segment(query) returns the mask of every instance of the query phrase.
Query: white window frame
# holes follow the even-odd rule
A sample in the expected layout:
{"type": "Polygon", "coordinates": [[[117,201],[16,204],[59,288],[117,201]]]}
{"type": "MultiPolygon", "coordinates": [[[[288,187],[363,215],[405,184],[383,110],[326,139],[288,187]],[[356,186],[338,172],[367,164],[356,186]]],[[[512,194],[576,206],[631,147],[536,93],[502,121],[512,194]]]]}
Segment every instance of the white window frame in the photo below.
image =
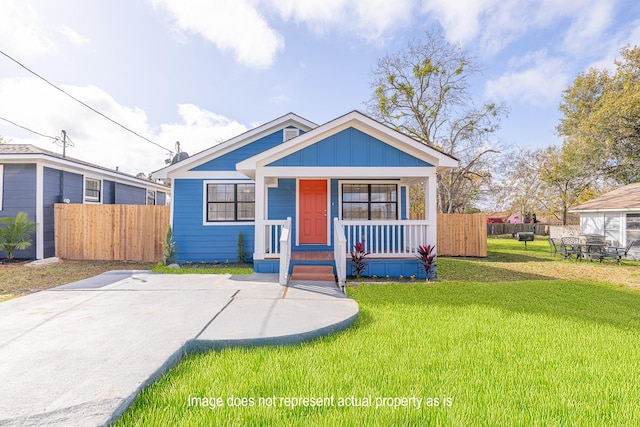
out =
{"type": "Polygon", "coordinates": [[[259,190],[254,180],[204,180],[203,183],[202,214],[203,212],[202,222],[203,226],[227,226],[250,225],[255,225],[255,219],[252,221],[207,221],[207,206],[208,198],[207,189],[209,184],[254,184],[254,194],[259,190]]]}
{"type": "Polygon", "coordinates": [[[146,204],[149,205],[157,205],[157,191],[153,190],[147,190],[147,197],[146,204]],[[150,204],[149,201],[149,195],[152,194],[153,194],[153,204],[150,204]]]}
{"type": "Polygon", "coordinates": [[[104,199],[103,188],[103,180],[98,178],[91,177],[85,176],[83,182],[83,197],[84,203],[93,204],[102,204],[104,199]],[[95,197],[87,196],[86,192],[87,190],[87,181],[97,181],[99,185],[99,189],[100,195],[97,199],[95,197]]]}
{"type": "Polygon", "coordinates": [[[2,211],[3,207],[3,192],[4,172],[4,165],[0,164],[0,211],[2,211]]]}

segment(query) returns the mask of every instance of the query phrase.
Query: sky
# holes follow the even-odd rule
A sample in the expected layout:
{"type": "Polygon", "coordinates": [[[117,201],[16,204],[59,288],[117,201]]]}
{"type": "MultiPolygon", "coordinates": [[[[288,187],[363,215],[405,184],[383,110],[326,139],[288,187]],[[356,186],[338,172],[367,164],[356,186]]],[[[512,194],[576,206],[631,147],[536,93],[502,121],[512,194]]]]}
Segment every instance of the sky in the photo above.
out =
{"type": "MultiPolygon", "coordinates": [[[[593,67],[610,67],[623,46],[640,44],[640,3],[631,0],[147,0],[0,0],[0,50],[78,99],[162,147],[131,134],[63,94],[6,57],[0,54],[0,117],[49,136],[60,137],[63,128],[75,146],[66,149],[69,156],[134,174],[160,169],[179,140],[183,151],[194,154],[291,111],[319,125],[353,110],[365,111],[371,92],[371,72],[379,58],[403,50],[411,40],[419,41],[426,31],[441,31],[448,41],[462,47],[483,69],[473,80],[472,91],[475,102],[503,102],[511,110],[493,139],[503,145],[533,149],[561,142],[555,133],[562,91],[571,85],[577,74],[593,67]]],[[[63,151],[52,139],[35,135],[0,119],[0,137],[11,143],[27,143],[58,152],[63,151]]]]}

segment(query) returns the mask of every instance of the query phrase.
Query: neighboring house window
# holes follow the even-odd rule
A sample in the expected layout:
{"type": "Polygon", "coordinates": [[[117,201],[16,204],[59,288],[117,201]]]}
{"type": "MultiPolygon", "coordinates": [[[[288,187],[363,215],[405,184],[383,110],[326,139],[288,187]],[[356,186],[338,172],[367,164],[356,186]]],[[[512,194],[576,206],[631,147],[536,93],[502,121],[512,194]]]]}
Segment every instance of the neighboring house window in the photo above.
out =
{"type": "Polygon", "coordinates": [[[148,190],[147,193],[147,205],[156,205],[156,191],[148,190]]]}
{"type": "Polygon", "coordinates": [[[635,240],[640,240],[640,213],[635,213],[633,214],[626,214],[626,226],[627,232],[626,239],[627,245],[635,240]]]}
{"type": "Polygon", "coordinates": [[[0,164],[0,211],[2,211],[3,207],[3,182],[4,176],[3,169],[3,165],[0,164]]]}
{"type": "Polygon", "coordinates": [[[230,221],[253,221],[255,218],[255,184],[207,184],[207,222],[230,221]]]}
{"type": "Polygon", "coordinates": [[[398,189],[396,184],[342,184],[342,219],[346,220],[359,219],[374,220],[397,219],[398,215],[398,189]]]}
{"type": "Polygon", "coordinates": [[[298,136],[299,134],[299,129],[295,128],[285,128],[283,134],[283,142],[298,136]]]}
{"type": "Polygon", "coordinates": [[[604,229],[606,240],[610,241],[612,245],[617,247],[620,246],[620,214],[615,214],[613,215],[604,215],[604,229]]]}
{"type": "Polygon", "coordinates": [[[96,179],[86,178],[85,181],[85,201],[88,202],[98,203],[101,202],[101,180],[96,179]]]}

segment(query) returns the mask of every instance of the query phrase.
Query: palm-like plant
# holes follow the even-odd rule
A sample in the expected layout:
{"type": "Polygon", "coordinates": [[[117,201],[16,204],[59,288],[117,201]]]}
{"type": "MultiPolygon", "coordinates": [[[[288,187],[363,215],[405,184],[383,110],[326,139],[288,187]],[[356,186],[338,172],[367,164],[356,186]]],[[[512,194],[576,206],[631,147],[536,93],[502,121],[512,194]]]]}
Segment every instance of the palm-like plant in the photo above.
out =
{"type": "Polygon", "coordinates": [[[425,272],[426,277],[428,281],[431,280],[433,269],[436,263],[436,259],[437,255],[435,251],[435,245],[418,245],[418,257],[420,261],[421,265],[425,272]]]}
{"type": "Polygon", "coordinates": [[[10,217],[0,218],[0,250],[6,251],[8,259],[13,259],[15,250],[24,250],[30,247],[32,243],[32,236],[36,230],[36,223],[28,219],[28,214],[24,212],[20,212],[14,217],[10,217]]]}
{"type": "Polygon", "coordinates": [[[360,278],[366,267],[365,257],[371,253],[367,250],[366,250],[363,242],[358,242],[354,245],[354,249],[350,251],[351,256],[354,270],[356,275],[356,278],[360,278]]]}

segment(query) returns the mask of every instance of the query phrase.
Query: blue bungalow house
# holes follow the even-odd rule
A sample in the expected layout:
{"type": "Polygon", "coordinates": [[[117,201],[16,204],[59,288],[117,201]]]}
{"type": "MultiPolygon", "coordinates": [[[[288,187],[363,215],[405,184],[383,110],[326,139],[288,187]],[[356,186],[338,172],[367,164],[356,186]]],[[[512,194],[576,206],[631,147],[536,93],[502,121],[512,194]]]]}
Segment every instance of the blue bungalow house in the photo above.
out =
{"type": "MultiPolygon", "coordinates": [[[[16,252],[16,257],[41,259],[55,256],[54,225],[54,204],[59,203],[98,204],[144,204],[165,205],[170,189],[163,185],[139,178],[111,169],[95,165],[27,144],[0,144],[0,217],[14,216],[21,211],[26,212],[31,220],[37,222],[37,228],[34,243],[29,249],[16,252]]],[[[0,252],[0,258],[6,256],[5,252],[0,252]]]]}
{"type": "Polygon", "coordinates": [[[341,285],[350,271],[349,252],[357,242],[363,242],[369,252],[366,274],[395,277],[421,274],[416,254],[418,245],[436,244],[436,172],[458,166],[457,160],[384,125],[357,111],[353,111],[319,126],[292,113],[283,116],[154,173],[152,177],[171,180],[173,191],[171,218],[179,262],[206,262],[236,260],[238,236],[242,231],[245,246],[252,255],[255,272],[278,272],[283,285],[288,280],[292,263],[325,263],[333,266],[341,285]],[[409,220],[409,185],[425,182],[425,220],[409,220]]]}

